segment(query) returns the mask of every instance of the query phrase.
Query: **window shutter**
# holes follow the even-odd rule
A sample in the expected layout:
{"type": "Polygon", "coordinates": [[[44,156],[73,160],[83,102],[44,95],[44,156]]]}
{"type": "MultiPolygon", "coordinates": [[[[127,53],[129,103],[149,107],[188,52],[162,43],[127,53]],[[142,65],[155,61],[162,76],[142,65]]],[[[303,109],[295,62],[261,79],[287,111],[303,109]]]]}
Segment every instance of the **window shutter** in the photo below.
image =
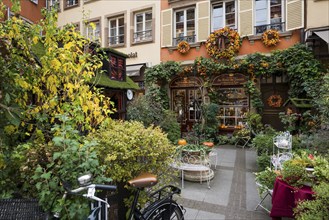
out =
{"type": "Polygon", "coordinates": [[[251,0],[246,1],[244,0],[239,0],[238,6],[239,4],[238,25],[238,30],[241,36],[253,35],[253,1],[251,0]]]}
{"type": "Polygon", "coordinates": [[[197,22],[197,36],[196,41],[199,42],[206,41],[210,33],[210,2],[208,1],[205,1],[197,3],[197,14],[196,18],[197,22]]]}
{"type": "Polygon", "coordinates": [[[162,39],[161,37],[162,47],[171,46],[172,46],[172,37],[173,39],[172,30],[172,9],[167,9],[169,10],[164,10],[161,12],[162,18],[162,24],[161,33],[162,39]]]}
{"type": "Polygon", "coordinates": [[[298,29],[303,27],[304,25],[304,18],[303,14],[304,10],[304,0],[287,0],[286,3],[286,30],[288,31],[298,29]]]}

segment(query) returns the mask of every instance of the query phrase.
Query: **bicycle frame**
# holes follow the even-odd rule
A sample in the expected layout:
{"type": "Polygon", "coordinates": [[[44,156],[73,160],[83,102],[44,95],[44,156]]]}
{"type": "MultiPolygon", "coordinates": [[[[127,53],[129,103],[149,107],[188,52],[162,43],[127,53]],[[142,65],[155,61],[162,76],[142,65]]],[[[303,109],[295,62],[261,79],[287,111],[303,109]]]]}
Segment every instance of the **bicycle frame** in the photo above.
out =
{"type": "Polygon", "coordinates": [[[144,209],[142,213],[140,209],[137,208],[138,199],[140,194],[140,191],[144,190],[142,189],[144,188],[137,188],[137,190],[135,193],[133,202],[131,206],[130,213],[128,219],[131,220],[134,218],[136,220],[146,220],[150,214],[151,215],[161,204],[161,206],[166,205],[178,207],[181,211],[183,214],[184,212],[183,208],[179,205],[173,200],[172,201],[172,196],[175,194],[180,194],[181,190],[174,186],[170,185],[166,186],[165,186],[149,195],[150,198],[155,197],[157,197],[155,202],[153,202],[146,207],[144,209]],[[166,192],[164,191],[169,188],[171,192],[166,192]]]}

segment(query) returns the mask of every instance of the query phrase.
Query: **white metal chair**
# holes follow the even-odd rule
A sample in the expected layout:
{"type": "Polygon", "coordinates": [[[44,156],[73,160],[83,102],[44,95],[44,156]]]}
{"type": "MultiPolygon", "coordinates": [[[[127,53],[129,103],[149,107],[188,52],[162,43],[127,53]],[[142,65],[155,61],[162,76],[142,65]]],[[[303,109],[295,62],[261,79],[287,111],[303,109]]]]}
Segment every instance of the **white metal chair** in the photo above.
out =
{"type": "Polygon", "coordinates": [[[272,197],[273,191],[273,189],[269,189],[269,188],[257,182],[256,181],[256,185],[259,187],[261,187],[265,190],[264,192],[261,196],[261,200],[259,202],[256,206],[254,210],[256,211],[258,207],[260,207],[269,213],[270,213],[270,210],[263,205],[263,203],[268,196],[272,197]]]}

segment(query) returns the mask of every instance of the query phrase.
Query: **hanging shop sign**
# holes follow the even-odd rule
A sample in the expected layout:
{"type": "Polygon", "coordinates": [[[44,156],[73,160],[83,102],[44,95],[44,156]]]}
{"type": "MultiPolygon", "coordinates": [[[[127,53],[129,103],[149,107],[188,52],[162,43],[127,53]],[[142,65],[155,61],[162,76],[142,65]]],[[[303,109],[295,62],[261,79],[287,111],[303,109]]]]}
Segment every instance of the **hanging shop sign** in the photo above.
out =
{"type": "Polygon", "coordinates": [[[240,73],[229,73],[227,74],[222,74],[218,76],[215,78],[214,79],[212,84],[215,86],[226,86],[243,85],[247,81],[247,77],[244,75],[240,73]]]}

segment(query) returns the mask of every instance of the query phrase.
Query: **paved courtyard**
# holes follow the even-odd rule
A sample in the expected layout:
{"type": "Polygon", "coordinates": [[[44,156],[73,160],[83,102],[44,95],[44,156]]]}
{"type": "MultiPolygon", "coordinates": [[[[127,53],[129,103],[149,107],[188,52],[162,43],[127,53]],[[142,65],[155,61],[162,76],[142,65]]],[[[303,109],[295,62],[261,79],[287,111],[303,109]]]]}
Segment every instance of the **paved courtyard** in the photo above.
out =
{"type": "MultiPolygon", "coordinates": [[[[212,219],[228,219],[260,219],[264,220],[271,219],[267,213],[259,207],[256,211],[254,210],[259,200],[259,196],[255,182],[253,172],[257,172],[256,157],[256,152],[249,149],[236,148],[233,146],[218,146],[214,149],[218,152],[218,165],[215,171],[215,176],[211,182],[211,187],[209,190],[206,183],[193,182],[185,181],[185,185],[182,191],[182,195],[178,200],[186,209],[185,219],[189,220],[196,219],[201,219],[205,220],[212,219]]],[[[271,207],[270,197],[264,204],[269,208],[271,207]]],[[[212,162],[214,165],[214,160],[212,162]]]]}

